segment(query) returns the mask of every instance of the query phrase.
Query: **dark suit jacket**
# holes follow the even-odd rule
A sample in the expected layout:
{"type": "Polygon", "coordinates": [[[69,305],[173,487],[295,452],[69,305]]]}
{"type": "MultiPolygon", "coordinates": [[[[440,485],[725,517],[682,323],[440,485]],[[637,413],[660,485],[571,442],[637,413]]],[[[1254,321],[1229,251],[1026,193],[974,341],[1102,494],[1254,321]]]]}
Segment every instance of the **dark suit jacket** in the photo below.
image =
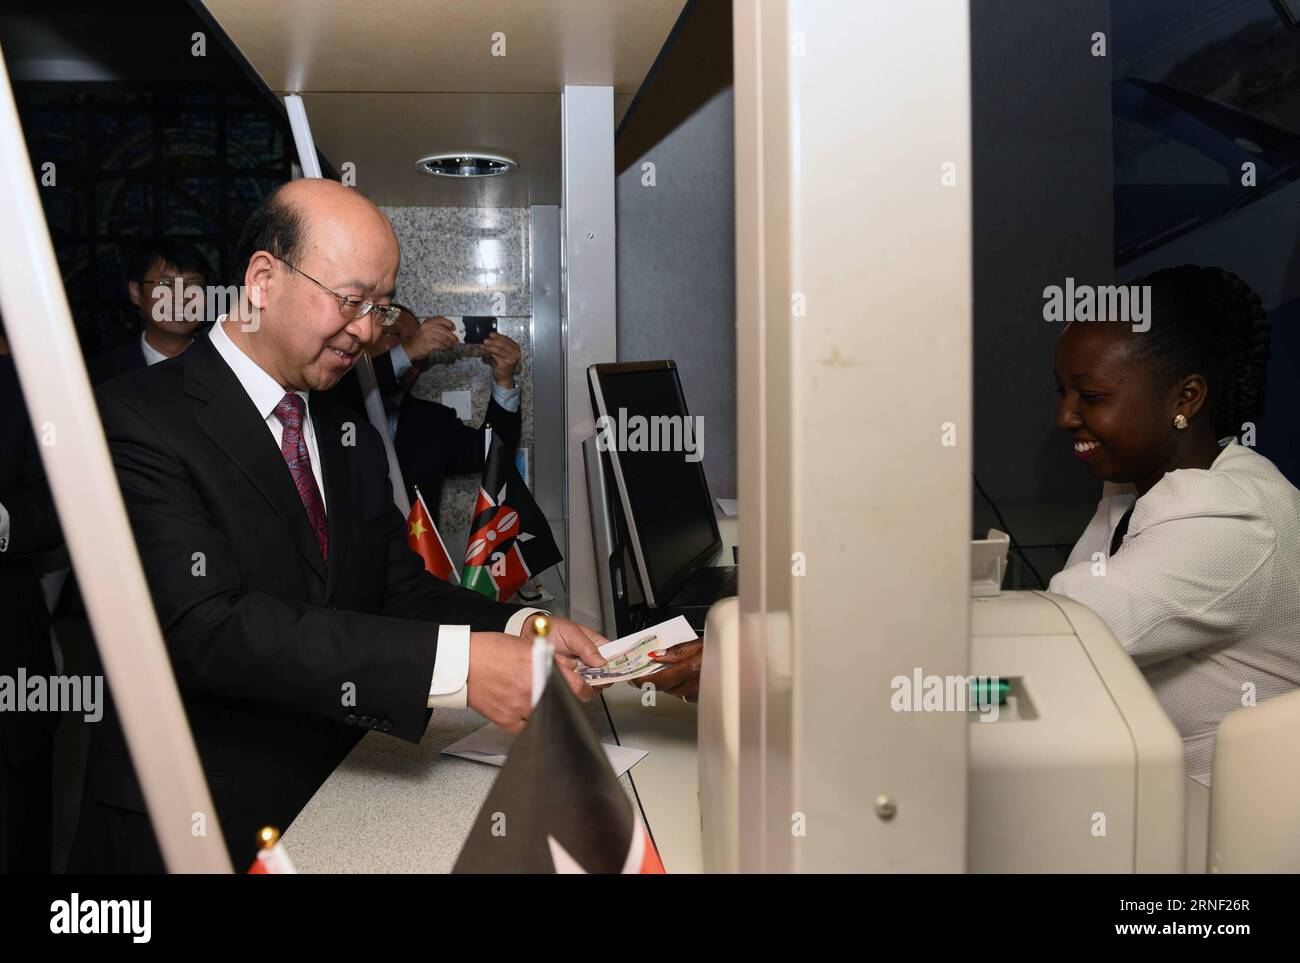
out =
{"type": "MultiPolygon", "coordinates": [[[[0,554],[0,675],[14,677],[18,667],[25,666],[29,675],[52,675],[54,667],[49,635],[49,617],[32,557],[61,543],[60,529],[12,359],[0,355],[0,500],[10,515],[9,548],[0,554]]],[[[58,725],[59,714],[51,712],[30,713],[0,712],[0,750],[13,766],[23,767],[49,748],[49,736],[58,725]]]]}
{"type": "Polygon", "coordinates": [[[92,358],[87,361],[88,373],[92,384],[97,386],[125,373],[143,369],[147,366],[138,333],[129,341],[104,354],[92,358]]]}
{"type": "MultiPolygon", "coordinates": [[[[89,377],[92,385],[98,386],[121,375],[144,369],[148,366],[140,341],[140,332],[137,331],[128,342],[118,346],[105,354],[90,358],[86,362],[89,377]]],[[[195,340],[204,337],[210,325],[204,323],[197,331],[195,340]]]]}
{"type": "MultiPolygon", "coordinates": [[[[407,545],[404,520],[392,503],[381,440],[367,423],[345,434],[349,413],[315,394],[309,404],[322,466],[329,530],[329,561],[325,564],[279,448],[246,392],[205,333],[182,355],[105,386],[98,394],[101,416],[155,606],[228,847],[237,871],[252,863],[257,829],[268,824],[284,830],[367,729],[376,729],[415,742],[424,734],[439,621],[500,632],[518,606],[498,604],[434,578],[407,545]]],[[[143,803],[117,724],[106,719],[91,754],[81,828],[70,870],[160,868],[154,848],[143,860],[137,842],[143,803]]]]}
{"type": "MultiPolygon", "coordinates": [[[[485,460],[483,428],[471,428],[463,423],[452,408],[414,396],[408,391],[401,399],[394,447],[409,495],[414,498],[412,487],[418,485],[430,510],[436,514],[442,488],[447,475],[482,472],[485,460]]],[[[483,423],[492,427],[512,454],[518,444],[521,433],[521,415],[519,411],[509,412],[491,400],[483,423]]],[[[362,417],[366,416],[357,372],[350,371],[332,393],[362,417]]],[[[373,360],[377,383],[382,394],[391,399],[399,390],[389,354],[385,352],[373,360]]]]}

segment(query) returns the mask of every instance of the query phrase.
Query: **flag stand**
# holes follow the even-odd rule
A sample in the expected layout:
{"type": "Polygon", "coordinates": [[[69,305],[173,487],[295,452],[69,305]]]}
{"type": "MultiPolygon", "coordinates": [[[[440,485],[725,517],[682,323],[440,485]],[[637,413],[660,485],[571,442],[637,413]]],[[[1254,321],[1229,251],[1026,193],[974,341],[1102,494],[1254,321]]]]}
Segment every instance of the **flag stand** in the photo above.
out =
{"type": "Polygon", "coordinates": [[[535,707],[542,696],[553,667],[554,647],[548,640],[550,626],[549,619],[543,615],[533,617],[534,639],[532,653],[532,673],[531,704],[535,707]]]}
{"type": "MultiPolygon", "coordinates": [[[[452,584],[461,585],[461,579],[459,570],[453,561],[437,526],[437,519],[429,510],[418,485],[411,485],[415,491],[417,500],[431,524],[433,533],[437,540],[443,554],[448,561],[450,578],[448,579],[452,584]]],[[[410,509],[407,513],[408,521],[410,516],[410,509]]]]}

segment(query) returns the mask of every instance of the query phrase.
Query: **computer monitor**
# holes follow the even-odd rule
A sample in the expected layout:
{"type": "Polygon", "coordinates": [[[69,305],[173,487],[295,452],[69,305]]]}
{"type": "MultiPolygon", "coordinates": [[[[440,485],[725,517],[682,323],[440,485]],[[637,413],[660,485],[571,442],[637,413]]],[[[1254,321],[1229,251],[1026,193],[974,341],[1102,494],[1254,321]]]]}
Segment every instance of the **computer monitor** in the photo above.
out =
{"type": "Polygon", "coordinates": [[[665,607],[690,576],[705,565],[720,551],[722,542],[702,464],[703,434],[689,415],[675,362],[663,361],[593,365],[588,369],[598,444],[608,466],[645,601],[651,608],[665,607]]]}

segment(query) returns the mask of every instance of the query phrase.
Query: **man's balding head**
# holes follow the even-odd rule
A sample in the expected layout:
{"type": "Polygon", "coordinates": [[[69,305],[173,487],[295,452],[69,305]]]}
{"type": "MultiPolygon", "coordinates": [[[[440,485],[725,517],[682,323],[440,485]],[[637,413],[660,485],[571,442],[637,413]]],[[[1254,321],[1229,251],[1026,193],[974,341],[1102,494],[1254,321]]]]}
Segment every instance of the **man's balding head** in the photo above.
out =
{"type": "Polygon", "coordinates": [[[347,223],[348,217],[357,217],[381,224],[381,230],[391,235],[395,246],[397,242],[388,218],[370,201],[354,189],[334,181],[321,178],[304,178],[281,185],[253,212],[245,223],[237,249],[235,258],[237,277],[243,276],[253,255],[260,249],[294,264],[309,239],[310,226],[315,222],[321,220],[347,223]]]}
{"type": "Polygon", "coordinates": [[[340,309],[339,298],[329,293],[385,302],[392,298],[400,257],[396,235],[386,216],[361,194],[332,180],[302,179],[279,187],[248,220],[238,248],[236,262],[241,267],[247,299],[257,313],[257,325],[226,330],[251,357],[287,389],[323,390],[336,384],[373,334],[374,315],[348,320],[340,309]]]}

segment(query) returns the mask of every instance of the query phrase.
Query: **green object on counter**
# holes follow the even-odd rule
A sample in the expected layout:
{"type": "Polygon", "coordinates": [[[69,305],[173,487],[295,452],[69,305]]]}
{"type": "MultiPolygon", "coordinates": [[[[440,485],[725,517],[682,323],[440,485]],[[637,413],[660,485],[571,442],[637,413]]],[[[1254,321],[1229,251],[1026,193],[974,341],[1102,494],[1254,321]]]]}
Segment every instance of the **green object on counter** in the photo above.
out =
{"type": "Polygon", "coordinates": [[[1009,680],[997,679],[986,677],[974,679],[971,683],[970,706],[973,710],[981,705],[987,706],[995,703],[994,695],[996,692],[996,705],[1002,705],[1006,703],[1009,690],[1009,680]]]}

